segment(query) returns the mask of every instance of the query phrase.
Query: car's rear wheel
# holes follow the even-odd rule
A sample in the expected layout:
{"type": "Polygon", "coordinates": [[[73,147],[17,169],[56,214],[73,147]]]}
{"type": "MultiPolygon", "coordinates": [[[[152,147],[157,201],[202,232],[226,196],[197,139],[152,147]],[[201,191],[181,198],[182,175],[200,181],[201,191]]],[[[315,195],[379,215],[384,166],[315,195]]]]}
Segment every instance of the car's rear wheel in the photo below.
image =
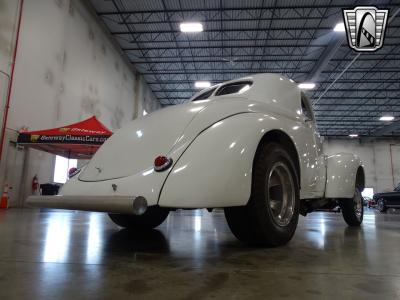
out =
{"type": "Polygon", "coordinates": [[[361,190],[358,186],[355,189],[354,197],[349,199],[341,199],[339,200],[339,204],[342,210],[342,214],[345,221],[349,226],[360,226],[363,220],[364,207],[363,206],[363,198],[361,194],[361,190]]]}
{"type": "Polygon", "coordinates": [[[114,214],[109,214],[110,219],[116,224],[121,227],[123,227],[132,230],[140,230],[151,229],[156,227],[163,223],[168,216],[170,210],[157,206],[148,207],[145,213],[141,215],[136,215],[114,214]]]}
{"type": "Polygon", "coordinates": [[[381,212],[385,212],[387,211],[387,207],[384,199],[383,198],[379,198],[377,202],[377,206],[379,211],[381,212]]]}
{"type": "Polygon", "coordinates": [[[250,200],[246,206],[234,207],[225,208],[225,215],[229,226],[234,235],[240,240],[249,244],[267,246],[277,246],[285,244],[292,238],[297,226],[299,214],[299,189],[298,178],[293,160],[286,149],[278,143],[263,143],[257,152],[254,163],[253,168],[252,188],[250,200]]]}

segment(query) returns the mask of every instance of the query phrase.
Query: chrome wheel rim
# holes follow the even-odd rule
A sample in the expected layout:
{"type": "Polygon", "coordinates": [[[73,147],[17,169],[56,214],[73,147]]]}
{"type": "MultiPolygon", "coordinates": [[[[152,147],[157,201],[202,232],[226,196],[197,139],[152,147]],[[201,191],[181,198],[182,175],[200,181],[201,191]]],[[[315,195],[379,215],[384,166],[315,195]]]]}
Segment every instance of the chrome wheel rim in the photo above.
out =
{"type": "Polygon", "coordinates": [[[362,218],[363,210],[363,198],[360,191],[357,189],[356,189],[354,197],[354,208],[356,217],[360,220],[362,218]]]}
{"type": "Polygon", "coordinates": [[[273,165],[268,175],[267,182],[267,194],[266,201],[274,222],[280,226],[287,226],[292,219],[294,214],[295,200],[295,191],[293,179],[291,173],[289,169],[283,162],[278,162],[273,165]]]}

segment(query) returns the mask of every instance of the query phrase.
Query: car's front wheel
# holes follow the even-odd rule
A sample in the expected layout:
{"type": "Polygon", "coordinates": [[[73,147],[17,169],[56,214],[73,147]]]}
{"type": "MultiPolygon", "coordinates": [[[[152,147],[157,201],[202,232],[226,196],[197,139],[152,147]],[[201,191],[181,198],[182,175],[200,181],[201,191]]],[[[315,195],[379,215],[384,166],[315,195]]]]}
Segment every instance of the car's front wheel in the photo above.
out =
{"type": "Polygon", "coordinates": [[[340,207],[342,210],[342,214],[345,221],[349,226],[360,226],[363,220],[364,207],[363,206],[363,197],[362,197],[360,188],[356,187],[355,190],[354,197],[349,199],[340,199],[339,202],[340,207]]]}
{"type": "Polygon", "coordinates": [[[386,204],[384,199],[383,198],[379,198],[381,199],[378,199],[377,204],[378,210],[381,212],[386,212],[387,210],[386,204]]]}
{"type": "Polygon", "coordinates": [[[286,149],[278,143],[263,143],[258,151],[256,155],[253,167],[252,189],[250,200],[246,206],[234,207],[225,208],[225,215],[229,226],[234,235],[240,240],[249,244],[267,246],[277,246],[285,244],[292,238],[297,226],[299,214],[299,184],[295,166],[293,160],[286,149]]]}
{"type": "Polygon", "coordinates": [[[136,215],[114,214],[109,214],[110,219],[116,224],[121,227],[126,228],[132,230],[142,230],[151,229],[156,227],[163,223],[168,216],[170,210],[157,206],[152,206],[147,208],[146,212],[141,215],[136,215]]]}

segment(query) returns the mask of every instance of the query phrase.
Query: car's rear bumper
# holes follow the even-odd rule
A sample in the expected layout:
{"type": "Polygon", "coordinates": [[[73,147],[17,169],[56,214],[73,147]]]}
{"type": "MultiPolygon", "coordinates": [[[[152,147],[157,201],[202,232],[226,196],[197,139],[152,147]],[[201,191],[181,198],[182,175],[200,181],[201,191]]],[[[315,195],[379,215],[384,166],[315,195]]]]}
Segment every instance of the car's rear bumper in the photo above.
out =
{"type": "Polygon", "coordinates": [[[26,203],[30,206],[37,207],[50,208],[76,210],[91,211],[126,214],[142,214],[147,208],[147,203],[145,197],[123,196],[78,196],[57,195],[53,196],[29,196],[26,203]]]}

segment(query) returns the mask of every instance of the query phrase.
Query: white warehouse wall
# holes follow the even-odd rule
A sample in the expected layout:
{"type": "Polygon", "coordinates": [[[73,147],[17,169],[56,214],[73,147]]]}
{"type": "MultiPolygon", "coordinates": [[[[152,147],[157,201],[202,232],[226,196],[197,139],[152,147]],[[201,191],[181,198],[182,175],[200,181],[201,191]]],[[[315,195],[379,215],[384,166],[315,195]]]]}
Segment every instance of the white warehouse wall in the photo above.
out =
{"type": "Polygon", "coordinates": [[[375,192],[392,191],[395,185],[397,185],[400,181],[400,140],[360,139],[327,139],[324,143],[324,152],[329,155],[341,152],[353,153],[359,156],[363,162],[366,179],[366,187],[372,187],[375,192]]]}
{"type": "MultiPolygon", "coordinates": [[[[30,130],[50,128],[72,123],[94,115],[109,128],[114,131],[141,114],[144,108],[148,112],[158,109],[160,105],[141,76],[136,73],[99,22],[86,0],[24,0],[20,34],[7,128],[7,136],[9,140],[16,140],[18,130],[25,126],[30,130]]],[[[37,174],[41,183],[52,181],[55,156],[34,150],[26,151],[18,150],[6,140],[4,157],[1,171],[2,181],[6,180],[15,186],[24,185],[24,192],[13,190],[14,198],[23,198],[30,192],[32,177],[37,174]]],[[[0,70],[10,73],[11,55],[16,32],[18,0],[0,0],[0,70]]],[[[0,75],[0,83],[2,103],[4,109],[6,76],[0,75]]]]}

